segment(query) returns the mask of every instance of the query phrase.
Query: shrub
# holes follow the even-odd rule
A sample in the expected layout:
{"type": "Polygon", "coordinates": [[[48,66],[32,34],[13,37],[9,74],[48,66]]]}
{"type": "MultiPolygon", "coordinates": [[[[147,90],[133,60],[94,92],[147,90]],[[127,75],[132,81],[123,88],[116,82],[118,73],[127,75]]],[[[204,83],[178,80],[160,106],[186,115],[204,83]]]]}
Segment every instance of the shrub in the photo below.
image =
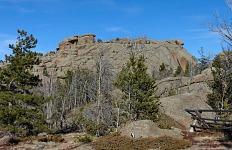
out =
{"type": "Polygon", "coordinates": [[[103,42],[102,39],[97,39],[97,40],[98,43],[102,43],[103,42]]]}
{"type": "Polygon", "coordinates": [[[180,75],[181,75],[182,71],[182,70],[181,66],[178,66],[176,70],[175,71],[174,77],[175,76],[176,77],[180,75]]]}
{"type": "Polygon", "coordinates": [[[93,122],[88,120],[88,121],[85,122],[86,129],[87,133],[94,136],[94,134],[95,136],[98,130],[99,136],[103,136],[108,134],[108,126],[102,123],[101,123],[98,125],[97,125],[93,122]]]}
{"type": "Polygon", "coordinates": [[[177,95],[178,93],[176,89],[175,90],[173,86],[169,89],[168,93],[168,97],[169,96],[177,95]]]}
{"type": "Polygon", "coordinates": [[[145,150],[159,148],[162,150],[169,150],[184,149],[191,146],[191,142],[190,142],[186,140],[179,139],[166,136],[161,137],[157,138],[150,138],[134,139],[128,138],[130,137],[121,136],[117,134],[113,134],[98,139],[90,145],[96,150],[108,149],[119,150],[129,150],[127,149],[133,150],[138,149],[145,150]]]}
{"type": "Polygon", "coordinates": [[[103,136],[108,134],[108,126],[103,123],[101,123],[98,125],[97,125],[91,120],[87,120],[89,119],[84,118],[82,114],[78,114],[77,117],[77,122],[80,122],[78,123],[83,125],[81,126],[80,126],[82,131],[86,132],[91,135],[94,136],[96,135],[98,129],[98,131],[100,136],[103,136]]]}
{"type": "Polygon", "coordinates": [[[166,115],[162,114],[160,114],[158,120],[155,122],[159,128],[164,129],[171,129],[172,125],[174,128],[175,124],[175,121],[174,123],[173,119],[166,115]]]}
{"type": "Polygon", "coordinates": [[[48,136],[34,136],[20,137],[17,139],[20,141],[32,141],[47,142],[51,142],[49,141],[56,142],[64,142],[64,138],[61,137],[63,136],[57,135],[50,135],[48,136]]]}
{"type": "Polygon", "coordinates": [[[89,136],[86,135],[82,136],[78,136],[77,138],[79,142],[88,143],[92,142],[92,138],[89,136]]]}
{"type": "Polygon", "coordinates": [[[164,129],[171,129],[171,127],[173,127],[181,129],[185,129],[185,127],[177,122],[172,118],[167,115],[163,114],[159,114],[159,116],[158,120],[155,121],[155,122],[159,128],[164,129]]]}

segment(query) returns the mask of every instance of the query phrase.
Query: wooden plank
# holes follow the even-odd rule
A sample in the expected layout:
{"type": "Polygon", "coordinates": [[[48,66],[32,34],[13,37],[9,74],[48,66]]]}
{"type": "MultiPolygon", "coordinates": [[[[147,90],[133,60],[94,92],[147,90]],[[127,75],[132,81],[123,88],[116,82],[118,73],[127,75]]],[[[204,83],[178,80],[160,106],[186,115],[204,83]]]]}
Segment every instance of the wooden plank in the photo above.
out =
{"type": "Polygon", "coordinates": [[[204,119],[202,119],[201,114],[202,113],[197,110],[195,110],[195,112],[196,116],[193,116],[197,118],[195,118],[198,122],[198,124],[204,127],[210,127],[206,124],[204,119]]]}
{"type": "MultiPolygon", "coordinates": [[[[200,109],[197,111],[202,112],[226,112],[224,113],[228,112],[232,113],[232,110],[208,110],[200,109]]],[[[195,112],[195,110],[185,109],[185,111],[190,112],[195,112]]]]}
{"type": "Polygon", "coordinates": [[[217,123],[213,122],[205,122],[208,124],[217,125],[228,126],[232,126],[232,124],[227,124],[219,123],[215,122],[217,123]]]}
{"type": "Polygon", "coordinates": [[[232,122],[232,120],[226,120],[218,119],[204,118],[201,117],[201,118],[194,116],[192,116],[193,119],[202,120],[216,121],[219,122],[232,122]]]}
{"type": "Polygon", "coordinates": [[[225,127],[221,128],[209,127],[205,127],[194,125],[189,125],[194,128],[207,129],[221,130],[223,130],[232,129],[232,127],[225,127]]]}

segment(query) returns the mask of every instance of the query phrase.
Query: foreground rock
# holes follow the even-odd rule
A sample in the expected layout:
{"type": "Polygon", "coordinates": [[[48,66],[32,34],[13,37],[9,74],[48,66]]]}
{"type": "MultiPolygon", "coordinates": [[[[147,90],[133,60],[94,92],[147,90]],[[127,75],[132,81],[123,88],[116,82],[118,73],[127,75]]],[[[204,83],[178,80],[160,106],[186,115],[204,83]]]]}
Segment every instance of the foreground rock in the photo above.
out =
{"type": "Polygon", "coordinates": [[[133,133],[134,138],[141,138],[152,137],[169,136],[178,138],[182,138],[181,131],[180,129],[174,128],[170,130],[166,129],[160,129],[153,121],[149,120],[138,120],[140,121],[135,121],[128,123],[121,128],[120,131],[122,136],[125,136],[132,137],[131,133],[132,135],[133,133]]]}
{"type": "MultiPolygon", "coordinates": [[[[175,96],[165,97],[160,99],[161,104],[160,107],[160,112],[172,118],[177,122],[183,126],[187,129],[189,129],[192,122],[191,115],[186,112],[185,109],[212,109],[206,102],[206,97],[202,98],[201,97],[201,96],[190,93],[183,93],[185,94],[173,95],[175,96]]],[[[210,118],[214,118],[214,114],[213,113],[209,113],[205,114],[203,112],[202,116],[205,117],[210,118]]]]}
{"type": "Polygon", "coordinates": [[[8,131],[0,131],[0,148],[3,148],[5,146],[11,145],[11,141],[12,143],[13,138],[12,134],[8,131]]]}

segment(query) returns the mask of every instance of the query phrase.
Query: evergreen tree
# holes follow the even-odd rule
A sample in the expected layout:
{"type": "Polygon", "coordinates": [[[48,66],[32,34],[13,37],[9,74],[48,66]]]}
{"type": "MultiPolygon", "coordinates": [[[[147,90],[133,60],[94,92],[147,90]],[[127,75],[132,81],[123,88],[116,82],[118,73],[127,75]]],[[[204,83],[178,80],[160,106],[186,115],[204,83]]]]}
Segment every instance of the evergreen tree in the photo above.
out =
{"type": "Polygon", "coordinates": [[[212,71],[214,79],[212,83],[209,84],[213,92],[207,95],[208,99],[208,103],[212,108],[217,109],[231,109],[232,107],[232,69],[231,71],[232,65],[232,51],[228,50],[230,51],[225,51],[222,53],[218,55],[217,55],[213,61],[212,67],[212,71]]]}
{"type": "Polygon", "coordinates": [[[161,72],[166,70],[165,65],[163,62],[160,66],[159,71],[161,72]]]}
{"type": "Polygon", "coordinates": [[[190,67],[189,63],[187,63],[186,68],[184,74],[184,76],[189,77],[190,75],[190,67]]]}
{"type": "Polygon", "coordinates": [[[19,36],[18,36],[16,45],[12,44],[8,46],[12,50],[12,54],[4,58],[7,63],[6,67],[0,68],[0,83],[1,87],[0,92],[0,127],[11,131],[13,133],[22,135],[29,134],[33,134],[37,133],[42,130],[45,126],[45,122],[41,110],[42,105],[45,101],[44,98],[34,94],[29,90],[38,85],[40,82],[39,76],[36,76],[30,72],[33,66],[39,63],[38,53],[30,51],[31,49],[36,47],[37,41],[33,35],[29,35],[23,30],[18,30],[19,36]]]}
{"type": "Polygon", "coordinates": [[[176,77],[180,75],[181,75],[182,71],[182,69],[180,65],[179,65],[175,71],[174,77],[175,76],[176,77]]]}
{"type": "Polygon", "coordinates": [[[123,92],[124,94],[123,98],[125,101],[128,100],[129,110],[132,116],[132,119],[155,119],[158,109],[158,102],[157,98],[154,94],[155,90],[155,79],[151,77],[147,74],[147,68],[144,63],[145,61],[144,56],[139,56],[139,58],[135,58],[135,56],[132,52],[130,59],[127,63],[126,66],[124,66],[113,84],[123,92]]]}

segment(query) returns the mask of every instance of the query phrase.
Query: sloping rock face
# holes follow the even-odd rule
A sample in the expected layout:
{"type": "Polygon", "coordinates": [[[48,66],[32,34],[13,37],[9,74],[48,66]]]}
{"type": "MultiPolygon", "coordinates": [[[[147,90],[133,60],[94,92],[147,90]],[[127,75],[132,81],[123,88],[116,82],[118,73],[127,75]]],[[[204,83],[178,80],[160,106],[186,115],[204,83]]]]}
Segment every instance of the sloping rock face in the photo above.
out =
{"type": "Polygon", "coordinates": [[[92,70],[96,69],[96,62],[100,59],[107,63],[114,72],[120,71],[122,67],[128,60],[130,52],[133,51],[137,54],[143,54],[146,59],[146,64],[147,64],[150,75],[156,69],[157,71],[162,63],[163,63],[168,67],[174,70],[179,66],[185,71],[187,65],[190,61],[196,64],[197,60],[183,48],[184,43],[180,40],[162,41],[158,41],[141,38],[131,40],[127,39],[119,39],[98,43],[96,43],[94,37],[96,36],[93,34],[85,34],[87,35],[69,37],[60,42],[57,48],[56,52],[52,51],[48,53],[41,57],[41,63],[33,68],[33,72],[38,75],[42,76],[46,74],[54,76],[62,79],[66,77],[65,74],[68,70],[72,71],[78,68],[81,69],[87,69],[92,70]]]}
{"type": "Polygon", "coordinates": [[[213,81],[213,75],[210,68],[205,69],[202,73],[192,77],[171,77],[165,78],[156,82],[157,89],[156,94],[160,96],[161,97],[166,97],[174,95],[186,93],[191,93],[200,96],[202,100],[203,99],[206,100],[206,95],[211,92],[211,90],[207,84],[207,82],[209,82],[213,81]]]}
{"type": "MultiPolygon", "coordinates": [[[[183,93],[185,94],[181,94],[173,96],[165,97],[160,99],[161,104],[160,107],[160,112],[169,116],[175,120],[177,122],[183,126],[187,129],[189,129],[191,123],[192,125],[193,121],[191,118],[191,115],[184,110],[187,109],[213,109],[204,101],[206,101],[206,97],[201,97],[201,96],[190,93],[183,93]]],[[[214,114],[212,113],[204,113],[203,112],[202,117],[210,118],[214,118],[214,114]]]]}

